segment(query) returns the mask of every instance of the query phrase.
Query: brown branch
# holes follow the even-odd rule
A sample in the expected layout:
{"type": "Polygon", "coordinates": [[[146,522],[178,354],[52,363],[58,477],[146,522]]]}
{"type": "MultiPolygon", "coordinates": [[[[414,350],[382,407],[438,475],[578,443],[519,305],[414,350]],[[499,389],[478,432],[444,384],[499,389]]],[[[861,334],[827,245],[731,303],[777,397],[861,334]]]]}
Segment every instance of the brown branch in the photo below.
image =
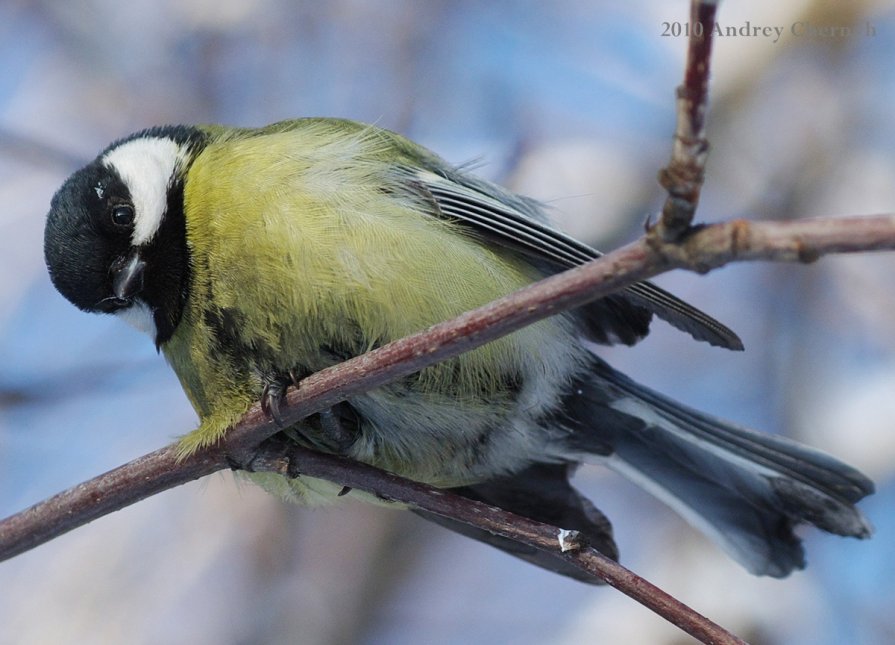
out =
{"type": "Polygon", "coordinates": [[[895,232],[895,214],[881,214],[870,216],[807,219],[794,221],[776,221],[752,222],[745,220],[735,220],[714,225],[695,227],[683,236],[679,244],[660,244],[651,236],[647,236],[648,243],[674,268],[684,268],[703,273],[732,262],[757,261],[812,263],[824,255],[889,250],[893,250],[893,236],[895,232]]]}
{"type": "MultiPolygon", "coordinates": [[[[590,264],[549,278],[456,318],[311,375],[289,391],[280,407],[280,418],[286,426],[350,397],[415,372],[429,365],[472,349],[523,326],[604,295],[615,289],[647,276],[645,258],[653,252],[642,240],[607,255],[590,264]]],[[[227,433],[224,444],[200,449],[178,465],[173,447],[165,448],[70,490],[0,522],[0,560],[8,558],[99,517],[161,491],[194,480],[197,464],[203,464],[201,474],[251,462],[260,443],[280,430],[262,410],[260,405],[256,405],[227,433]]]]}
{"type": "MultiPolygon", "coordinates": [[[[651,234],[583,266],[552,276],[445,323],[437,324],[426,331],[391,343],[371,352],[311,375],[289,391],[280,413],[287,425],[353,396],[416,372],[427,366],[468,351],[534,322],[605,296],[633,283],[674,268],[684,268],[703,273],[734,261],[768,260],[790,262],[811,262],[826,254],[895,249],[895,214],[876,216],[805,220],[793,222],[751,222],[740,220],[692,229],[678,244],[664,243],[651,234]]],[[[230,453],[238,462],[240,454],[276,432],[278,427],[256,405],[231,431],[228,437],[230,453]]]]}
{"type": "Polygon", "coordinates": [[[356,463],[341,457],[313,452],[289,442],[268,441],[249,465],[250,469],[277,473],[289,477],[309,476],[324,479],[352,488],[374,493],[381,499],[408,504],[420,509],[487,530],[492,533],[541,550],[561,555],[567,562],[614,587],[679,627],[702,642],[729,645],[743,645],[743,641],[643,578],[589,546],[577,542],[577,531],[564,532],[561,528],[519,516],[499,508],[391,474],[365,464],[356,463]]]}
{"type": "Polygon", "coordinates": [[[69,531],[156,494],[228,467],[224,453],[219,447],[200,451],[186,459],[177,460],[176,444],[155,451],[71,488],[0,521],[0,562],[36,547],[69,531]]]}
{"type": "Polygon", "coordinates": [[[705,118],[707,113],[711,52],[717,2],[709,0],[691,2],[687,58],[684,81],[676,90],[676,109],[677,119],[670,163],[659,172],[659,182],[668,192],[661,217],[655,228],[656,236],[667,242],[675,241],[687,230],[693,220],[701,192],[709,146],[705,133],[705,118]]]}
{"type": "MultiPolygon", "coordinates": [[[[664,243],[651,234],[579,268],[556,275],[447,322],[317,373],[291,388],[280,411],[287,424],[436,362],[474,348],[528,324],[605,295],[634,282],[678,266],[703,272],[733,261],[766,260],[808,262],[826,254],[888,249],[895,249],[895,215],[786,222],[757,222],[735,221],[691,230],[679,245],[664,243]]],[[[34,506],[0,522],[0,560],[9,558],[88,522],[161,491],[222,469],[251,463],[261,442],[277,431],[275,426],[256,405],[228,434],[225,443],[203,449],[177,463],[174,446],[159,450],[34,506]]],[[[351,477],[360,464],[343,462],[345,471],[336,482],[361,488],[351,477]]],[[[410,496],[402,500],[425,509],[425,497],[410,496]]],[[[637,589],[618,583],[625,593],[641,601],[637,589]]],[[[301,458],[294,466],[301,472],[313,472],[301,458]]],[[[676,624],[682,620],[678,614],[661,614],[676,624]]],[[[479,527],[490,531],[495,527],[486,524],[479,527]]],[[[384,489],[371,486],[373,494],[384,489]]],[[[398,499],[393,491],[387,496],[398,499]]]]}

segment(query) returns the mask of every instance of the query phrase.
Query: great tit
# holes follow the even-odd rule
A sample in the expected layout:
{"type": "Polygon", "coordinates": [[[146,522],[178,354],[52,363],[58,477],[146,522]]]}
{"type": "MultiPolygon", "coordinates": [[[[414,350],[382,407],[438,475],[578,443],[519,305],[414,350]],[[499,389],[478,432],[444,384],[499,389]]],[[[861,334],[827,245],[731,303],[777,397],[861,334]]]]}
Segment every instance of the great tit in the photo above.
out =
{"type": "MultiPolygon", "coordinates": [[[[464,172],[398,134],[368,124],[312,117],[253,129],[216,126],[170,126],[150,128],[119,140],[68,179],[53,197],[45,231],[45,258],[54,287],[81,310],[114,314],[149,334],[176,373],[201,422],[180,441],[185,454],[217,440],[259,399],[273,415],[286,384],[493,300],[538,279],[599,257],[599,252],[551,227],[540,204],[464,172]]],[[[831,457],[787,439],[743,429],[684,406],[631,381],[595,355],[596,344],[635,343],[646,335],[653,314],[702,341],[730,349],[743,349],[739,338],[727,327],[647,281],[573,311],[560,314],[393,383],[347,400],[284,431],[291,441],[348,457],[540,520],[580,531],[585,539],[615,559],[618,555],[609,521],[568,482],[580,461],[604,463],[666,502],[754,574],[782,577],[804,566],[803,548],[793,526],[807,522],[834,534],[865,538],[872,529],[854,504],[874,490],[869,478],[831,457]]],[[[563,560],[439,518],[428,517],[553,571],[586,579],[563,560]]],[[[340,488],[313,479],[255,475],[261,485],[301,501],[335,497],[340,488]]]]}

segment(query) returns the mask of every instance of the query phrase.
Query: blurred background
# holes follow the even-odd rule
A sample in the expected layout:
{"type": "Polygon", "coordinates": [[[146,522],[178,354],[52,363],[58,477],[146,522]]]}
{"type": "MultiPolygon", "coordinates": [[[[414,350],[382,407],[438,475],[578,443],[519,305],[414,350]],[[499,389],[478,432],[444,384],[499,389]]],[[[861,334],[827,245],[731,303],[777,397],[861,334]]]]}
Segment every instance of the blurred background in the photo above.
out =
{"type": "MultiPolygon", "coordinates": [[[[113,319],[79,313],[51,288],[42,259],[43,222],[50,198],[65,177],[115,138],[157,123],[204,122],[257,126],[285,118],[314,115],[349,117],[401,131],[457,163],[477,160],[479,174],[546,202],[563,228],[605,250],[634,238],[662,202],[655,172],[667,162],[686,41],[673,35],[689,13],[684,0],[587,1],[213,0],[20,0],[0,2],[0,444],[0,513],[4,516],[155,448],[192,429],[197,421],[172,373],[145,337],[113,319]]],[[[352,503],[320,510],[287,506],[227,473],[168,491],[0,565],[0,643],[532,643],[684,643],[687,637],[613,589],[593,588],[552,575],[404,513],[352,503]]],[[[895,642],[895,293],[895,255],[825,258],[812,266],[740,264],[703,276],[672,273],[656,280],[738,330],[747,347],[745,354],[711,348],[656,322],[652,336],[635,348],[608,349],[604,356],[636,379],[700,408],[753,427],[798,438],[841,457],[874,477],[879,492],[861,505],[878,530],[866,543],[806,531],[809,568],[783,581],[752,578],[658,502],[597,466],[581,468],[576,481],[614,521],[624,564],[755,644],[895,642]]],[[[717,39],[709,120],[712,151],[699,217],[710,222],[734,217],[779,219],[892,212],[895,201],[895,7],[892,2],[811,0],[786,2],[721,3],[722,27],[782,27],[783,36],[730,36],[717,39]]]]}

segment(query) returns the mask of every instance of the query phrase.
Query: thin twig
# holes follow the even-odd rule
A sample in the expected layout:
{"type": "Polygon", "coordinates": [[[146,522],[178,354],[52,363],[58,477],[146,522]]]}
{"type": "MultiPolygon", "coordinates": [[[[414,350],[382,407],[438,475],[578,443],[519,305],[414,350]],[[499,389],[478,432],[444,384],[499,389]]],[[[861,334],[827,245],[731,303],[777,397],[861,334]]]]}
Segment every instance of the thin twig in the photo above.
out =
{"type": "MultiPolygon", "coordinates": [[[[428,330],[391,343],[361,356],[313,374],[288,391],[280,413],[284,422],[290,424],[348,398],[416,372],[429,365],[475,348],[539,320],[605,296],[624,287],[673,268],[684,268],[703,273],[733,261],[769,260],[791,262],[811,262],[826,254],[895,249],[895,214],[877,216],[804,220],[793,222],[751,222],[740,220],[695,229],[678,244],[664,243],[649,235],[583,266],[552,276],[428,330]]],[[[277,432],[277,427],[259,407],[255,406],[228,434],[230,454],[238,459],[242,450],[252,450],[260,441],[277,432]]]]}
{"type": "MultiPolygon", "coordinates": [[[[296,388],[291,388],[280,412],[288,424],[360,393],[477,346],[543,318],[604,295],[675,266],[703,271],[737,260],[812,261],[825,254],[895,249],[895,215],[778,222],[736,221],[695,229],[678,245],[662,243],[648,236],[586,265],[542,281],[471,312],[308,377],[296,388]]],[[[164,448],[38,504],[0,522],[0,560],[9,558],[99,517],[161,491],[235,464],[248,463],[257,451],[256,447],[277,429],[256,405],[229,433],[224,444],[204,448],[178,463],[174,445],[164,448]]],[[[637,589],[618,586],[631,597],[637,597],[637,589]]],[[[345,461],[345,470],[364,467],[345,461]]],[[[351,485],[347,477],[339,483],[351,485]]],[[[677,624],[681,617],[670,618],[677,624]]]]}
{"type": "MultiPolygon", "coordinates": [[[[696,229],[677,246],[645,237],[584,266],[553,276],[459,317],[317,373],[303,380],[297,388],[290,388],[280,411],[285,422],[290,424],[348,398],[475,347],[538,320],[605,295],[628,284],[675,267],[704,272],[731,262],[761,260],[809,263],[826,254],[895,249],[895,214],[777,222],[732,221],[696,229]]],[[[0,560],[7,559],[99,517],[161,491],[230,466],[230,460],[243,463],[259,444],[278,430],[256,404],[228,434],[226,446],[202,448],[191,457],[177,463],[173,446],[164,448],[12,516],[0,522],[0,560]]]]}
{"type": "Polygon", "coordinates": [[[407,504],[426,511],[480,528],[522,544],[559,555],[572,565],[616,588],[704,643],[717,643],[727,645],[743,645],[743,641],[648,581],[589,546],[577,544],[574,539],[566,542],[561,528],[519,516],[499,508],[391,474],[365,464],[359,464],[341,457],[314,452],[287,442],[268,442],[252,461],[251,468],[293,477],[309,476],[324,479],[347,487],[372,493],[381,499],[407,504]]]}
{"type": "Polygon", "coordinates": [[[709,146],[705,133],[705,123],[707,111],[711,53],[717,2],[710,0],[692,1],[689,28],[688,47],[684,83],[676,89],[676,127],[670,163],[659,174],[659,182],[668,192],[660,220],[654,228],[654,234],[666,242],[675,241],[685,232],[693,221],[703,182],[709,146]]]}
{"type": "Polygon", "coordinates": [[[228,467],[228,463],[220,447],[200,451],[183,460],[177,460],[176,444],[155,451],[71,488],[0,521],[0,561],[8,559],[38,546],[69,531],[156,494],[228,467]]]}

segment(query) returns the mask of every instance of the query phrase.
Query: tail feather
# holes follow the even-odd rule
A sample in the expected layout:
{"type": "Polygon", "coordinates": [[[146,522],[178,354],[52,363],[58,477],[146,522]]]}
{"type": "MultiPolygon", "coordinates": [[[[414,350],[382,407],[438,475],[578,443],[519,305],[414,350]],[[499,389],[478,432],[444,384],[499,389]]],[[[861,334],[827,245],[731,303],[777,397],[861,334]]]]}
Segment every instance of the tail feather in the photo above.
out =
{"type": "Polygon", "coordinates": [[[571,428],[570,443],[573,450],[602,456],[608,465],[657,496],[716,541],[734,558],[755,574],[782,577],[805,566],[803,548],[792,528],[801,523],[809,523],[834,534],[864,538],[873,530],[854,504],[874,490],[873,483],[859,472],[825,454],[781,437],[761,434],[741,428],[686,407],[640,385],[596,359],[594,372],[574,388],[564,407],[564,423],[571,428]]]}

